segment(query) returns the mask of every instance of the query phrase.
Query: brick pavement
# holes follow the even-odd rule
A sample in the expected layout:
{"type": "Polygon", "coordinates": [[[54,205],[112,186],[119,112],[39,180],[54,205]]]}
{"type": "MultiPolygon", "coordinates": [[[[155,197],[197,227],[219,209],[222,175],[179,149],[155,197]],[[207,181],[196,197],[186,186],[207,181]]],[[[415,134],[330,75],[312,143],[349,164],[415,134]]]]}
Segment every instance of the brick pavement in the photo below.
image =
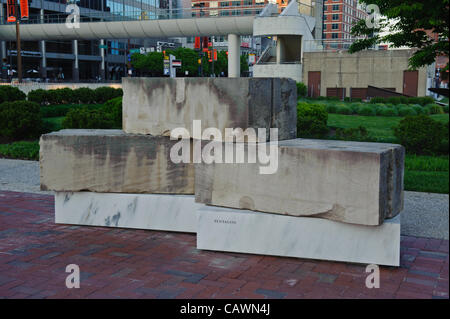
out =
{"type": "Polygon", "coordinates": [[[449,299],[449,241],[403,236],[401,242],[401,268],[381,267],[380,289],[366,289],[365,284],[365,265],[302,259],[196,250],[196,235],[155,231],[57,225],[53,222],[54,215],[53,196],[5,191],[0,191],[0,298],[444,298],[449,299]],[[68,264],[78,264],[81,272],[81,289],[67,289],[65,285],[66,275],[65,269],[68,264]]]}

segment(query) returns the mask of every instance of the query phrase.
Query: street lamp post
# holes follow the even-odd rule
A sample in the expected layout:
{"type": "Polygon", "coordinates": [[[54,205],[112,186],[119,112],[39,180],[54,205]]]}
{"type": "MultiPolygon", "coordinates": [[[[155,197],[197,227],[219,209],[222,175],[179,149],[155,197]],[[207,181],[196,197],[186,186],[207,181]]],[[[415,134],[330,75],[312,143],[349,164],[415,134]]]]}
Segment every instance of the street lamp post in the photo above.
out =
{"type": "Polygon", "coordinates": [[[19,17],[17,17],[16,20],[16,34],[17,60],[17,64],[18,82],[21,83],[22,83],[22,65],[21,48],[20,29],[19,17]]]}

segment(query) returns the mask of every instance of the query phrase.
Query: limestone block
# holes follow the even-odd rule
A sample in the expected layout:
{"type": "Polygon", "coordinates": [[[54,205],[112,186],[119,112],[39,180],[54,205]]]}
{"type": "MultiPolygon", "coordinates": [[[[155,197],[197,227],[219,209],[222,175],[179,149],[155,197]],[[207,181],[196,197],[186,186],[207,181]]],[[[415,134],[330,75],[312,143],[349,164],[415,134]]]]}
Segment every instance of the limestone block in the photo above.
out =
{"type": "Polygon", "coordinates": [[[268,128],[278,128],[278,140],[296,138],[296,132],[297,112],[296,108],[297,100],[296,86],[294,80],[283,78],[148,78],[122,78],[122,85],[124,93],[123,100],[123,128],[125,132],[130,133],[158,135],[169,135],[171,130],[180,127],[185,128],[192,133],[193,120],[201,120],[202,128],[214,127],[225,133],[224,128],[266,128],[268,134],[268,128]]]}
{"type": "Polygon", "coordinates": [[[40,142],[40,159],[41,189],[59,191],[79,191],[86,190],[96,192],[135,193],[190,194],[194,194],[194,165],[189,163],[174,164],[170,158],[170,149],[177,141],[172,141],[169,137],[144,135],[127,134],[120,130],[62,130],[57,132],[42,135],[40,142]]]}
{"type": "MultiPolygon", "coordinates": [[[[195,187],[196,201],[210,205],[229,207],[296,216],[312,216],[350,223],[366,225],[381,225],[385,218],[394,218],[403,208],[403,188],[404,150],[403,146],[392,144],[298,139],[279,141],[277,147],[270,151],[272,159],[273,174],[260,174],[260,168],[268,165],[259,162],[258,157],[256,163],[236,163],[232,164],[216,163],[209,164],[203,163],[197,164],[196,169],[195,187]]],[[[247,143],[244,150],[246,159],[249,152],[247,143]]],[[[269,155],[269,143],[264,143],[267,149],[269,155]]]]}
{"type": "Polygon", "coordinates": [[[141,229],[186,232],[195,233],[197,226],[197,210],[204,205],[195,203],[194,195],[148,194],[131,194],[80,192],[55,192],[55,222],[59,224],[66,224],[96,226],[141,229]]]}
{"type": "Polygon", "coordinates": [[[349,224],[318,218],[285,216],[273,214],[263,214],[251,211],[209,206],[203,206],[198,211],[197,236],[197,248],[208,250],[305,258],[394,266],[399,266],[400,260],[400,214],[379,226],[370,226],[349,224]]]}

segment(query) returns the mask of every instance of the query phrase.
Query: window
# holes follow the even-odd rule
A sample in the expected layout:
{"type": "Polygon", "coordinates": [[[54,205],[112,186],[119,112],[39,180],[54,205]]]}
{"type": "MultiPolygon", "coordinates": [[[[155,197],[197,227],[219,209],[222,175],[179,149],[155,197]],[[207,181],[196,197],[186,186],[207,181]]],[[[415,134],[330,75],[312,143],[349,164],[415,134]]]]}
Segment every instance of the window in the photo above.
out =
{"type": "Polygon", "coordinates": [[[339,20],[339,14],[333,14],[332,16],[332,20],[339,20]]]}
{"type": "Polygon", "coordinates": [[[220,2],[220,7],[228,7],[229,6],[229,2],[220,2]]]}
{"type": "Polygon", "coordinates": [[[243,3],[244,6],[249,6],[253,5],[253,0],[244,0],[243,3]]]}
{"type": "Polygon", "coordinates": [[[232,1],[232,6],[240,6],[241,5],[241,1],[232,1]]]}
{"type": "Polygon", "coordinates": [[[339,11],[339,7],[341,6],[338,5],[333,5],[332,8],[333,11],[339,11]]]}
{"type": "Polygon", "coordinates": [[[325,11],[327,11],[327,6],[325,4],[323,7],[324,12],[325,11]]]}
{"type": "Polygon", "coordinates": [[[337,24],[333,23],[332,26],[332,30],[338,30],[339,28],[339,24],[337,24]]]}
{"type": "Polygon", "coordinates": [[[339,34],[337,33],[332,33],[332,38],[335,39],[339,38],[339,34]]]}

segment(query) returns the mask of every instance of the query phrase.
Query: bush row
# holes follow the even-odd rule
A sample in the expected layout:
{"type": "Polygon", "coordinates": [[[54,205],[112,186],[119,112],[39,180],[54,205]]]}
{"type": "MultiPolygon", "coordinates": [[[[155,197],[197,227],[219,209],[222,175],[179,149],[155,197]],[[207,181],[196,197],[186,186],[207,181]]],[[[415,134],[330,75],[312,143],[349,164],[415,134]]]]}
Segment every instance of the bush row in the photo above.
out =
{"type": "Polygon", "coordinates": [[[431,103],[434,103],[434,98],[429,96],[423,97],[414,97],[398,96],[395,96],[386,98],[382,97],[375,97],[370,100],[370,103],[375,104],[375,103],[394,104],[394,105],[401,104],[418,104],[424,106],[431,103]]]}
{"type": "Polygon", "coordinates": [[[70,109],[62,123],[63,128],[80,129],[101,129],[122,128],[122,97],[117,97],[107,102],[99,108],[91,108],[86,106],[70,109]]]}
{"type": "Polygon", "coordinates": [[[101,108],[103,104],[63,104],[61,105],[55,105],[41,106],[40,109],[41,116],[44,118],[53,117],[59,117],[66,116],[68,112],[72,109],[77,108],[88,107],[86,108],[94,109],[101,108]]]}
{"type": "Polygon", "coordinates": [[[4,85],[0,85],[0,103],[6,102],[10,101],[9,102],[21,100],[25,100],[26,99],[26,95],[19,89],[15,87],[4,85]]]}
{"type": "Polygon", "coordinates": [[[436,104],[430,104],[423,106],[417,104],[413,105],[399,104],[398,105],[377,103],[378,104],[356,103],[347,104],[343,103],[337,104],[329,104],[325,107],[328,113],[349,115],[354,114],[366,116],[404,116],[438,114],[448,113],[448,106],[444,107],[436,104]]]}
{"type": "Polygon", "coordinates": [[[73,90],[69,88],[65,88],[49,90],[38,89],[29,92],[28,96],[28,100],[42,105],[77,104],[90,104],[95,103],[102,104],[109,100],[123,95],[122,89],[117,89],[110,87],[100,87],[94,90],[89,88],[80,88],[73,90]]]}

